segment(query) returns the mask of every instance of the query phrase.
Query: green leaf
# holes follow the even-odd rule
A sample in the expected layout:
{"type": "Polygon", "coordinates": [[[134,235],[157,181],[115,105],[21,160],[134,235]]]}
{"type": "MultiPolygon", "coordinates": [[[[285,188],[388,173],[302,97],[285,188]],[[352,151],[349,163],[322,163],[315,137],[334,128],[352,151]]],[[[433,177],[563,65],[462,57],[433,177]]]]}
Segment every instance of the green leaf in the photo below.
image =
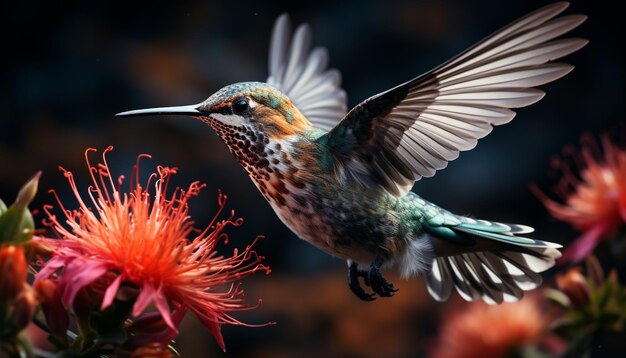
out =
{"type": "Polygon", "coordinates": [[[18,193],[17,197],[15,201],[12,205],[20,209],[26,209],[31,202],[34,198],[37,192],[38,188],[38,182],[41,175],[41,171],[39,171],[28,180],[26,184],[24,184],[18,193]]]}
{"type": "Polygon", "coordinates": [[[28,209],[24,208],[18,208],[12,205],[0,217],[0,244],[5,243],[10,243],[17,244],[24,243],[31,240],[34,229],[34,223],[32,215],[28,209]]]}
{"type": "Polygon", "coordinates": [[[545,290],[545,297],[550,301],[564,308],[570,308],[571,306],[571,301],[568,296],[564,293],[558,290],[550,288],[549,288],[545,290]]]}
{"type": "Polygon", "coordinates": [[[16,200],[8,209],[4,203],[0,201],[0,244],[5,243],[9,243],[18,244],[28,242],[32,237],[34,227],[34,223],[31,212],[27,208],[30,203],[33,199],[37,192],[39,178],[42,172],[38,172],[29,179],[27,183],[23,185],[18,194],[16,200]]]}
{"type": "Polygon", "coordinates": [[[619,322],[622,317],[619,313],[611,312],[604,312],[599,318],[598,320],[601,326],[606,329],[610,329],[608,330],[614,329],[614,326],[619,322]]]}
{"type": "Polygon", "coordinates": [[[558,335],[565,338],[570,338],[575,337],[582,332],[590,331],[595,329],[595,321],[592,317],[585,315],[580,312],[571,312],[568,316],[556,319],[552,325],[551,330],[558,335]]]}

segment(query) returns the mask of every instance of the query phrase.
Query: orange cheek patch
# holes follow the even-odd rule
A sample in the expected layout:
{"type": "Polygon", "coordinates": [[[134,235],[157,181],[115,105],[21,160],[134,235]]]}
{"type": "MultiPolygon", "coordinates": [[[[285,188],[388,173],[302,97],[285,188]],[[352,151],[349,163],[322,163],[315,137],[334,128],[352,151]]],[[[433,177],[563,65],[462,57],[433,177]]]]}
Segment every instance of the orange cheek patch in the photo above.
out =
{"type": "Polygon", "coordinates": [[[309,121],[290,103],[285,103],[282,109],[275,109],[267,107],[259,108],[256,111],[256,119],[261,125],[263,129],[272,140],[279,140],[285,137],[299,133],[311,125],[309,121]],[[291,118],[291,123],[286,119],[291,118]]]}

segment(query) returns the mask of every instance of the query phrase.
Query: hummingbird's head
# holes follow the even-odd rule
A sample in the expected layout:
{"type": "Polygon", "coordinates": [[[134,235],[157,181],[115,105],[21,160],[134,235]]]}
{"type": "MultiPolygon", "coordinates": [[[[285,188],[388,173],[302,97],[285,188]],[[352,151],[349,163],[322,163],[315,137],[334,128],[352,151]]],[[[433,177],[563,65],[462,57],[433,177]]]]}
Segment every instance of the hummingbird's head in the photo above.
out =
{"type": "Polygon", "coordinates": [[[286,187],[277,184],[267,184],[263,182],[270,180],[270,173],[278,174],[278,162],[289,166],[289,162],[284,162],[284,154],[281,149],[285,141],[289,141],[289,136],[305,132],[312,127],[310,123],[283,93],[266,83],[252,82],[245,82],[230,85],[221,89],[200,104],[187,106],[152,108],[118,113],[117,116],[172,115],[188,115],[207,123],[225,143],[252,178],[269,200],[285,203],[282,196],[269,190],[267,185],[277,185],[281,191],[286,187]]]}
{"type": "Polygon", "coordinates": [[[248,133],[261,134],[271,140],[279,140],[287,136],[299,133],[310,127],[311,123],[304,117],[287,96],[271,85],[259,82],[241,82],[224,87],[199,104],[186,106],[153,108],[118,113],[117,116],[165,115],[188,115],[207,123],[230,147],[229,140],[236,135],[241,135],[248,133]]]}

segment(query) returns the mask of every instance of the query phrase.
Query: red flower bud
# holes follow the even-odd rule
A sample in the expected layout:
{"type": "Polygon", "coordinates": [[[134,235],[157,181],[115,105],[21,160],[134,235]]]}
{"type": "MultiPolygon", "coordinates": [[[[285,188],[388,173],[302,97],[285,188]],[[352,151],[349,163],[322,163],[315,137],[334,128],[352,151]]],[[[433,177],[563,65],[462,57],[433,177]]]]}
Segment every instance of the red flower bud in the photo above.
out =
{"type": "Polygon", "coordinates": [[[27,276],[27,266],[22,246],[6,245],[8,246],[0,246],[0,277],[2,278],[0,281],[0,302],[5,302],[14,300],[20,293],[23,289],[27,276]]]}
{"type": "Polygon", "coordinates": [[[561,291],[567,295],[570,300],[573,308],[581,309],[589,304],[591,295],[590,288],[584,276],[580,267],[573,267],[564,274],[557,274],[556,278],[555,278],[557,286],[561,291]]]}
{"type": "Polygon", "coordinates": [[[599,261],[595,255],[589,255],[586,260],[586,272],[588,276],[596,287],[601,286],[604,281],[604,273],[602,267],[599,262],[599,261]]]}
{"type": "Polygon", "coordinates": [[[67,330],[69,326],[69,317],[67,312],[61,301],[61,292],[58,286],[52,281],[48,279],[36,281],[34,287],[38,299],[41,303],[43,312],[51,334],[56,336],[65,338],[67,330]]]}
{"type": "Polygon", "coordinates": [[[31,321],[35,312],[36,307],[37,303],[34,292],[26,286],[28,289],[23,290],[19,297],[15,301],[13,307],[13,311],[11,315],[11,320],[14,327],[16,331],[20,331],[26,327],[31,321]]]}

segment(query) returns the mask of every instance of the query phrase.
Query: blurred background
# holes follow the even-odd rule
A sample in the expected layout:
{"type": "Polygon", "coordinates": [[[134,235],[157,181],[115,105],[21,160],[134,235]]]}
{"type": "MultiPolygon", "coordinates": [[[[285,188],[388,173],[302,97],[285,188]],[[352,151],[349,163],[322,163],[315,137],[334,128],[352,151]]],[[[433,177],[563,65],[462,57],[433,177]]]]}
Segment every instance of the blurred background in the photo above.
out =
{"type": "MultiPolygon", "coordinates": [[[[244,226],[231,229],[229,248],[248,244],[258,235],[265,235],[256,248],[273,270],[271,276],[257,275],[244,283],[251,304],[262,298],[261,308],[235,316],[247,323],[279,322],[275,326],[258,328],[224,326],[223,331],[229,356],[424,356],[437,335],[438,322],[449,306],[436,303],[427,295],[421,278],[406,282],[396,277],[389,278],[401,289],[393,298],[364,303],[355,298],[346,285],[346,264],[319,251],[297,238],[282,224],[220,140],[205,125],[184,117],[113,118],[114,113],[131,109],[199,103],[221,87],[237,81],[265,80],[267,73],[267,51],[273,20],[283,12],[290,12],[293,24],[307,22],[313,27],[313,45],[329,49],[331,66],[341,71],[350,106],[432,68],[511,21],[549,2],[543,1],[366,1],[262,2],[236,1],[64,2],[37,1],[4,3],[0,23],[3,43],[0,130],[0,197],[10,203],[21,184],[37,170],[42,170],[41,189],[33,208],[54,202],[47,190],[54,187],[62,197],[69,195],[67,183],[57,169],[59,165],[73,171],[84,190],[88,182],[83,153],[86,148],[115,147],[108,160],[114,174],[128,174],[138,154],[149,153],[154,157],[141,168],[145,176],[158,164],[180,167],[174,183],[185,187],[192,179],[207,183],[207,189],[191,203],[192,214],[200,228],[209,221],[217,207],[217,189],[229,195],[228,207],[246,220],[244,226]]],[[[435,177],[418,182],[413,191],[454,212],[487,219],[528,224],[538,229],[535,238],[567,243],[578,235],[565,224],[550,219],[544,207],[528,188],[534,183],[547,192],[555,180],[549,163],[567,145],[578,145],[582,133],[623,132],[625,104],[624,23],[621,12],[607,1],[573,2],[567,13],[585,13],[590,18],[572,34],[592,40],[586,47],[566,59],[577,68],[563,79],[542,87],[548,94],[541,102],[520,111],[513,123],[497,128],[472,151],[464,153],[435,177]]],[[[221,354],[210,335],[193,318],[184,323],[177,347],[186,358],[221,354]]]]}

